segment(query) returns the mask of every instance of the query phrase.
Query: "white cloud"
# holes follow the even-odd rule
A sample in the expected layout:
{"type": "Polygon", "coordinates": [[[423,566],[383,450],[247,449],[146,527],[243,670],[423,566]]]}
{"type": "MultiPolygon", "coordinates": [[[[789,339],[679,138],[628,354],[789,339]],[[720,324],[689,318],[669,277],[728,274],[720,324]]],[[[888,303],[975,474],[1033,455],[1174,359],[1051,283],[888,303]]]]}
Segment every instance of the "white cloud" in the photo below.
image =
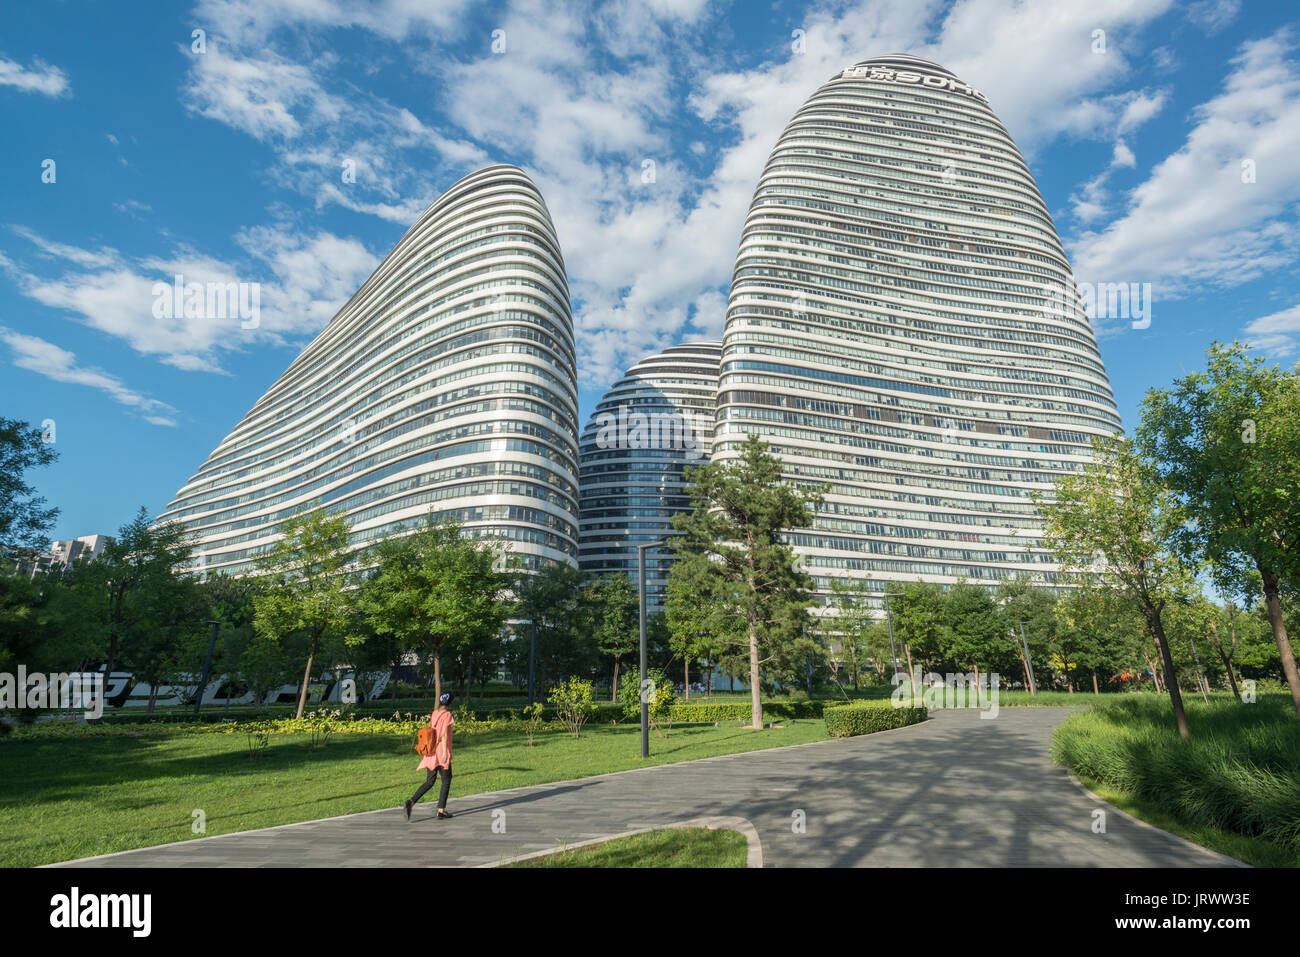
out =
{"type": "Polygon", "coordinates": [[[178,422],[172,417],[177,410],[166,403],[146,396],[127,387],[117,377],[96,368],[79,365],[75,354],[40,338],[22,334],[10,329],[0,326],[0,339],[11,349],[13,365],[39,374],[58,382],[84,386],[102,391],[115,401],[136,411],[148,422],[162,426],[175,426],[178,422]]]}
{"type": "Polygon", "coordinates": [[[1092,225],[1114,214],[1109,184],[1113,171],[1136,166],[1135,134],[1167,104],[1166,91],[1124,88],[1148,51],[1140,33],[1172,8],[1172,0],[1095,0],[1087,4],[1026,4],[1017,0],[872,0],[816,2],[756,52],[759,65],[740,68],[719,56],[718,34],[733,28],[708,0],[624,0],[599,5],[581,0],[511,0],[490,20],[468,16],[469,5],[341,0],[201,0],[195,18],[209,28],[209,63],[196,56],[182,95],[191,109],[255,138],[270,150],[272,178],[315,199],[318,208],[333,205],[407,225],[455,178],[486,162],[516,161],[537,180],[555,220],[573,287],[584,385],[603,385],[647,351],[689,336],[720,334],[737,241],[761,168],[783,126],[811,93],[842,67],[876,55],[906,51],[941,62],[989,95],[993,108],[1026,154],[1062,136],[1111,144],[1110,164],[1078,188],[1071,202],[1081,222],[1092,225]],[[394,64],[429,77],[430,100],[408,110],[347,83],[348,72],[393,68],[394,64]],[[340,59],[327,34],[342,29],[365,30],[390,44],[367,44],[364,64],[340,59]],[[488,28],[504,30],[505,53],[492,53],[488,28]],[[342,183],[339,172],[344,159],[352,162],[357,183],[342,183]],[[802,29],[806,52],[794,53],[788,32],[802,29]],[[1105,53],[1094,53],[1093,30],[1106,29],[1105,53]],[[654,161],[654,183],[641,182],[645,160],[654,161]]]}
{"type": "Polygon", "coordinates": [[[1199,0],[1188,5],[1186,9],[1187,18],[1210,35],[1216,34],[1226,27],[1239,13],[1241,4],[1239,0],[1199,0]]]}
{"type": "Polygon", "coordinates": [[[1101,231],[1084,233],[1074,245],[1073,263],[1080,278],[1092,281],[1132,279],[1157,283],[1160,296],[1181,296],[1202,285],[1225,287],[1239,284],[1294,262],[1298,252],[1294,217],[1288,209],[1300,196],[1300,151],[1295,150],[1295,130],[1300,128],[1300,72],[1290,56],[1294,47],[1286,31],[1242,45],[1221,93],[1192,112],[1194,126],[1182,147],[1155,166],[1148,178],[1130,193],[1125,213],[1101,231]],[[1257,181],[1243,182],[1243,164],[1251,164],[1257,181]]]}
{"type": "Polygon", "coordinates": [[[222,372],[221,356],[260,343],[299,344],[321,329],[374,269],[378,261],[360,242],[323,232],[307,234],[290,225],[245,230],[236,239],[248,255],[243,263],[228,263],[183,247],[169,255],[134,259],[110,250],[90,251],[54,243],[23,229],[16,230],[56,263],[52,276],[37,272],[8,259],[2,264],[24,295],[52,308],[66,310],[82,323],[122,341],[136,351],[183,370],[222,372]],[[256,328],[243,328],[247,318],[238,315],[159,318],[155,315],[156,283],[171,285],[178,274],[184,284],[247,284],[250,305],[254,285],[260,308],[256,328]]]}
{"type": "Polygon", "coordinates": [[[57,67],[49,65],[37,58],[29,69],[16,62],[0,55],[0,86],[10,86],[24,92],[33,92],[53,97],[59,97],[71,91],[66,75],[57,67]]]}
{"type": "Polygon", "coordinates": [[[1130,76],[1133,61],[1144,49],[1136,42],[1139,30],[1169,10],[1172,0],[1099,0],[1078,4],[1027,4],[1012,0],[959,0],[943,20],[941,36],[928,52],[912,51],[946,66],[987,94],[991,105],[1022,150],[1031,155],[1041,144],[1061,134],[1090,138],[1110,138],[1123,121],[1136,122],[1151,95],[1138,92],[1104,93],[1130,76]],[[1094,52],[1093,30],[1105,30],[1105,53],[1094,52]]]}
{"type": "Polygon", "coordinates": [[[1251,321],[1245,328],[1248,343],[1251,347],[1279,356],[1288,356],[1300,353],[1300,304],[1281,311],[1251,321]]]}
{"type": "Polygon", "coordinates": [[[193,111],[240,130],[261,141],[272,139],[292,139],[300,133],[304,123],[318,125],[338,121],[346,106],[320,87],[308,66],[291,62],[265,51],[257,58],[245,58],[227,53],[222,45],[214,41],[203,54],[189,53],[192,63],[185,104],[193,111]]]}
{"type": "Polygon", "coordinates": [[[303,51],[299,34],[291,55],[279,52],[271,38],[276,30],[291,23],[324,29],[358,26],[392,38],[454,22],[452,4],[425,11],[414,1],[378,4],[278,1],[266,4],[213,0],[200,5],[198,15],[211,24],[204,54],[181,48],[191,64],[181,92],[182,103],[193,113],[249,135],[267,147],[273,157],[270,172],[277,184],[311,197],[318,207],[334,204],[407,226],[437,195],[434,176],[441,166],[465,171],[488,162],[487,155],[472,142],[433,130],[410,111],[334,77],[340,57],[327,49],[303,51]]]}

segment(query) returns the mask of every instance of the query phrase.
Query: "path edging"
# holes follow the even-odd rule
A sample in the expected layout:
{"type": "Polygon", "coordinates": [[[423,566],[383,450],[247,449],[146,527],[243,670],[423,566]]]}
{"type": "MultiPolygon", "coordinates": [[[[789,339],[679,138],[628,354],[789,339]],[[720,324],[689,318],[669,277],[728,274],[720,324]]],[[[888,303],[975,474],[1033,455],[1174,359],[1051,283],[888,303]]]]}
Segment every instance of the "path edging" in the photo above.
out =
{"type": "Polygon", "coordinates": [[[1115,806],[1098,795],[1085,785],[1070,768],[1062,766],[1068,779],[1080,790],[1092,799],[1102,805],[1109,811],[1142,828],[1156,831],[1169,836],[1187,846],[1216,859],[1219,866],[1232,867],[1250,867],[1251,865],[1208,848],[1178,834],[1143,820],[1115,806]]]}
{"type": "Polygon", "coordinates": [[[747,842],[746,868],[760,868],[764,867],[761,841],[755,827],[748,819],[741,817],[705,816],[683,821],[632,829],[615,834],[565,844],[560,847],[504,857],[498,861],[479,864],[477,868],[494,868],[532,859],[550,856],[567,851],[605,843],[611,840],[673,828],[702,828],[735,830],[744,835],[747,842]]]}
{"type": "MultiPolygon", "coordinates": [[[[829,738],[824,740],[765,748],[760,748],[661,764],[656,764],[576,778],[532,784],[456,797],[457,801],[557,787],[598,780],[620,775],[640,773],[660,768],[723,760],[742,755],[837,744],[851,739],[845,738],[829,738]]],[[[401,809],[401,804],[393,807],[378,808],[315,819],[241,830],[221,834],[181,840],[38,865],[39,868],[74,866],[82,863],[200,842],[278,830],[379,813],[389,813],[401,809]]],[[[923,725],[924,721],[911,725],[890,729],[856,737],[869,737],[903,731],[923,725]]]]}

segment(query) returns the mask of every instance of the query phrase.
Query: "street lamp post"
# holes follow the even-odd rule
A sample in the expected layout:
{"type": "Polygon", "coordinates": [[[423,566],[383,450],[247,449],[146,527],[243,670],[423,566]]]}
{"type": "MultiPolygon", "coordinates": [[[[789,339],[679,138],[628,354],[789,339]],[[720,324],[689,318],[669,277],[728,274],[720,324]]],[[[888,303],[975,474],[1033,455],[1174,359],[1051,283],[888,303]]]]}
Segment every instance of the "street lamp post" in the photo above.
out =
{"type": "Polygon", "coordinates": [[[194,713],[197,718],[199,716],[202,700],[205,693],[219,625],[219,621],[206,619],[204,623],[212,624],[212,632],[204,666],[198,690],[196,696],[194,713]]]}
{"type": "Polygon", "coordinates": [[[650,542],[637,544],[638,562],[639,622],[640,651],[641,758],[649,758],[649,704],[646,691],[648,646],[647,644],[646,609],[646,563],[645,554],[648,549],[662,547],[667,541],[662,538],[650,542]]]}

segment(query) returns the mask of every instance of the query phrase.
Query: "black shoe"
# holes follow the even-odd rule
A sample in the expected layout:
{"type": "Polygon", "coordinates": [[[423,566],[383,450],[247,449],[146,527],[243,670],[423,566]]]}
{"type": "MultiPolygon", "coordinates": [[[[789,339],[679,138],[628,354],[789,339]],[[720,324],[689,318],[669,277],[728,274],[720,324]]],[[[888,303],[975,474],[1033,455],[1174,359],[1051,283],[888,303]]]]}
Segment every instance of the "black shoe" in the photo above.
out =
{"type": "Polygon", "coordinates": [[[411,815],[412,807],[412,803],[409,799],[405,801],[403,806],[406,820],[409,822],[411,815]]]}
{"type": "Polygon", "coordinates": [[[452,814],[442,809],[439,809],[438,814],[438,819],[449,819],[453,817],[452,814]]]}

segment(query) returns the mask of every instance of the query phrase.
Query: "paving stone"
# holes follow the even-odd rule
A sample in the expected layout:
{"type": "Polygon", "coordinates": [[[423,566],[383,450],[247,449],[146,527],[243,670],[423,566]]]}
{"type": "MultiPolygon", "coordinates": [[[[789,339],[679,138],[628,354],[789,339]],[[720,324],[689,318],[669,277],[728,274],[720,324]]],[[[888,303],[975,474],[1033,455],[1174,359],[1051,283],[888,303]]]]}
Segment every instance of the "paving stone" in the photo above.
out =
{"type": "Polygon", "coordinates": [[[1050,733],[1073,709],[1050,707],[1004,708],[995,720],[981,720],[976,710],[937,711],[923,724],[889,732],[451,799],[452,820],[437,821],[433,803],[418,805],[409,824],[399,807],[306,823],[204,838],[55,865],[84,867],[189,866],[224,867],[277,866],[325,867],[466,866],[503,862],[519,855],[589,839],[704,817],[743,818],[757,829],[765,867],[930,866],[1234,866],[1238,863],[1133,819],[1094,798],[1049,759],[1050,733]],[[1093,810],[1106,810],[1106,834],[1093,833],[1093,810]],[[506,834],[493,833],[493,810],[505,810],[506,834]],[[796,833],[794,811],[804,812],[804,832],[796,833]]]}

